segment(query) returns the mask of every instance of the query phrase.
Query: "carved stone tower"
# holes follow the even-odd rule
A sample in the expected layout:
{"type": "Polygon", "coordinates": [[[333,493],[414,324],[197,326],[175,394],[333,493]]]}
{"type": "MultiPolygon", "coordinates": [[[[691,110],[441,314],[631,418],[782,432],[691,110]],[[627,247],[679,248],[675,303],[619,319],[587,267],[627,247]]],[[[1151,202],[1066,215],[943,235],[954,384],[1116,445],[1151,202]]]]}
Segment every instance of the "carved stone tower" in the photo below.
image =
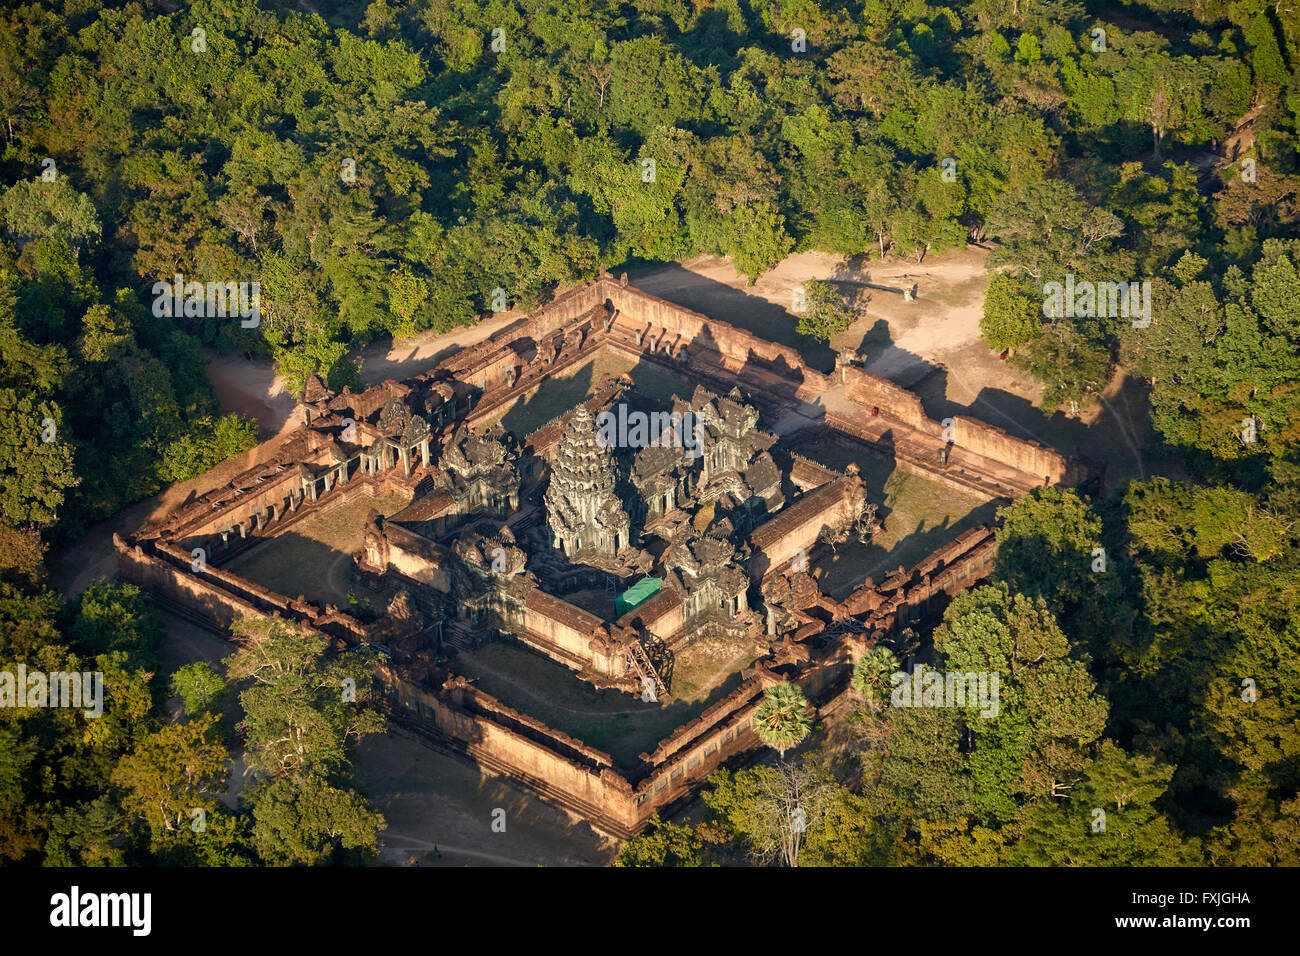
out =
{"type": "Polygon", "coordinates": [[[551,479],[545,497],[548,520],[556,547],[560,547],[572,561],[587,555],[612,556],[629,544],[630,518],[615,490],[616,478],[615,464],[611,451],[599,445],[595,418],[585,405],[579,405],[551,457],[551,479]]]}

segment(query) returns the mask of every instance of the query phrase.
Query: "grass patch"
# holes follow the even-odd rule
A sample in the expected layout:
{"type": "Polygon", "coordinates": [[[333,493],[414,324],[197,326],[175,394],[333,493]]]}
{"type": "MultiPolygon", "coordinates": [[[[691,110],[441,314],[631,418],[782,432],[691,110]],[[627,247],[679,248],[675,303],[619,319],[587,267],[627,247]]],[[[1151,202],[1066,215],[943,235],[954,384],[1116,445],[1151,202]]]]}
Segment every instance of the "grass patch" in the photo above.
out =
{"type": "Polygon", "coordinates": [[[687,380],[655,365],[629,358],[611,349],[602,349],[588,360],[544,381],[534,392],[518,400],[503,412],[483,419],[476,425],[476,430],[484,430],[499,421],[507,431],[521,439],[574,407],[594,394],[606,377],[616,378],[625,374],[630,375],[639,393],[654,404],[668,408],[674,394],[687,399],[693,394],[694,385],[687,380]]]}
{"type": "Polygon", "coordinates": [[[639,698],[616,690],[598,690],[575,676],[571,671],[513,640],[500,640],[456,655],[453,670],[475,681],[477,687],[508,705],[611,755],[623,768],[636,766],[640,753],[650,751],[676,727],[688,722],[740,682],[738,673],[717,687],[707,698],[688,701],[676,698],[666,704],[642,702],[639,698]]]}
{"type": "Polygon", "coordinates": [[[678,697],[689,702],[701,699],[718,686],[753,663],[758,656],[751,641],[734,641],[717,638],[702,638],[690,642],[676,654],[672,679],[672,691],[678,697]]]}
{"type": "Polygon", "coordinates": [[[405,507],[409,499],[403,495],[391,493],[377,497],[363,496],[305,519],[289,530],[236,557],[223,568],[291,598],[301,594],[317,605],[331,603],[348,612],[351,608],[348,598],[350,594],[381,612],[393,592],[377,593],[351,579],[351,555],[361,548],[365,519],[372,508],[388,517],[405,507]]]}
{"type": "Polygon", "coordinates": [[[805,442],[797,449],[800,454],[839,470],[856,462],[866,485],[868,500],[877,503],[879,515],[885,526],[867,545],[843,544],[834,552],[827,551],[813,563],[812,574],[827,595],[841,600],[869,575],[879,584],[885,574],[901,565],[907,569],[969,528],[994,520],[997,504],[988,499],[903,470],[894,461],[853,453],[835,443],[814,444],[805,442]]]}

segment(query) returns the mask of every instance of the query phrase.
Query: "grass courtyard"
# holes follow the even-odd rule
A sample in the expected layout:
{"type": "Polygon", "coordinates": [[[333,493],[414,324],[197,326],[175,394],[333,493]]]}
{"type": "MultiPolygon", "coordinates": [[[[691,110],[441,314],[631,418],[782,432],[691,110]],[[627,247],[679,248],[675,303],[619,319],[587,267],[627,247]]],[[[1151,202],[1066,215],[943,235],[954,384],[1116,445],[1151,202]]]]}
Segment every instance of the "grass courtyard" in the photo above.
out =
{"type": "Polygon", "coordinates": [[[923,478],[898,467],[895,462],[852,453],[831,441],[818,444],[804,443],[795,448],[801,454],[841,471],[850,463],[856,463],[867,486],[868,500],[878,505],[878,516],[884,525],[867,545],[844,544],[813,563],[813,576],[828,595],[842,600],[869,575],[879,584],[885,574],[901,565],[906,569],[971,527],[994,520],[997,504],[974,493],[966,493],[944,483],[923,478]]]}
{"type": "Polygon", "coordinates": [[[690,700],[675,697],[667,704],[643,702],[634,696],[613,689],[598,690],[575,676],[570,670],[513,640],[499,640],[473,650],[460,651],[452,666],[455,671],[473,680],[480,689],[508,705],[611,755],[623,767],[635,766],[640,753],[650,751],[674,729],[692,719],[741,683],[738,670],[722,677],[706,695],[690,700]]]}
{"type": "Polygon", "coordinates": [[[642,396],[667,408],[674,393],[688,399],[695,387],[690,382],[655,365],[636,361],[610,349],[602,349],[590,359],[547,380],[533,392],[517,401],[503,413],[483,420],[477,427],[483,430],[499,420],[507,431],[521,439],[591,396],[606,377],[616,378],[624,374],[630,375],[642,396]]]}
{"type": "Polygon", "coordinates": [[[380,496],[364,496],[333,507],[303,520],[288,531],[237,556],[222,568],[292,598],[300,594],[316,604],[333,603],[345,611],[349,609],[349,592],[362,601],[369,599],[374,610],[382,610],[391,594],[379,594],[352,580],[350,575],[351,555],[361,549],[364,521],[372,508],[388,517],[405,507],[409,499],[397,493],[380,496]]]}
{"type": "Polygon", "coordinates": [[[751,641],[730,641],[718,638],[700,638],[693,640],[677,652],[672,677],[672,690],[675,695],[688,702],[707,699],[718,686],[726,685],[730,691],[736,684],[732,677],[753,664],[758,656],[751,641]]]}

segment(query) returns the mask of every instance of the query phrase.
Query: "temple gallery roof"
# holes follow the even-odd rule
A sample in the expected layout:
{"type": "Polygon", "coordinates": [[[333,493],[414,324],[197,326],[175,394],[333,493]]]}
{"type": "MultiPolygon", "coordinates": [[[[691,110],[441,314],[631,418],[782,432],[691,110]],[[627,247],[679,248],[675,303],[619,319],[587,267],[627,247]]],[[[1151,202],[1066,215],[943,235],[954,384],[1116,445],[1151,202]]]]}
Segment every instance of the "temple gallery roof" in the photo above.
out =
{"type": "Polygon", "coordinates": [[[744,575],[735,562],[736,550],[734,545],[723,536],[686,534],[674,541],[664,556],[664,566],[668,572],[667,579],[670,586],[682,593],[689,593],[712,581],[732,589],[743,582],[744,575]]]}

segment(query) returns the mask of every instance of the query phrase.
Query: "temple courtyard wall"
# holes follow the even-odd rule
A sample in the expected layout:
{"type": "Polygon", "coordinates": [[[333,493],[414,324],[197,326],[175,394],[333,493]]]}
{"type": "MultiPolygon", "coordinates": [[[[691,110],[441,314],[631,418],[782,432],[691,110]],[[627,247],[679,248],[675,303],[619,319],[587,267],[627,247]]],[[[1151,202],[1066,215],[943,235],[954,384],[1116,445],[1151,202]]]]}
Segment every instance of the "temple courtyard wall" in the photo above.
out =
{"type": "Polygon", "coordinates": [[[636,360],[652,362],[724,390],[736,384],[770,409],[783,402],[821,409],[827,429],[841,431],[938,479],[961,484],[993,497],[1015,497],[1043,484],[1076,483],[1084,477],[1082,466],[1035,442],[1023,440],[967,415],[939,421],[926,417],[919,396],[852,364],[841,364],[830,375],[810,367],[795,350],[679,306],[606,276],[563,294],[529,318],[460,353],[438,367],[457,381],[460,392],[474,393],[470,421],[500,412],[551,376],[609,346],[636,360]],[[950,439],[952,446],[948,467],[936,464],[937,453],[950,439]],[[979,482],[961,480],[962,471],[982,477],[979,482]]]}
{"type": "MultiPolygon", "coordinates": [[[[450,748],[556,802],[613,836],[624,838],[640,831],[653,815],[690,796],[708,774],[726,762],[751,754],[763,745],[752,728],[753,713],[766,687],[787,677],[801,687],[821,718],[830,719],[854,706],[848,680],[854,661],[879,640],[934,611],[936,598],[951,595],[988,574],[992,555],[991,529],[973,529],[903,575],[876,588],[865,585],[841,606],[844,613],[862,615],[870,634],[843,632],[810,652],[807,665],[782,675],[760,664],[735,690],[668,735],[633,768],[618,768],[606,754],[509,707],[453,676],[435,690],[404,678],[390,664],[377,666],[377,693],[390,716],[450,748]]],[[[161,558],[115,537],[121,574],[163,600],[201,618],[224,634],[233,622],[248,616],[274,616],[335,638],[339,646],[355,646],[368,640],[367,628],[342,612],[290,599],[217,570],[199,576],[190,570],[185,551],[164,542],[156,545],[161,558]]],[[[808,647],[827,630],[828,622],[811,619],[794,635],[808,647]]]]}
{"type": "MultiPolygon", "coordinates": [[[[994,498],[1013,498],[1043,484],[1072,483],[1083,477],[1079,465],[1052,451],[970,418],[929,419],[916,396],[847,362],[828,374],[809,367],[795,351],[603,277],[562,295],[540,311],[406,383],[388,382],[340,399],[357,420],[423,384],[438,383],[456,420],[484,421],[561,371],[607,347],[720,390],[738,384],[769,416],[801,409],[832,437],[896,459],[902,466],[994,498]],[[946,466],[937,454],[951,440],[946,466]]],[[[618,767],[608,755],[507,706],[452,674],[433,687],[414,681],[389,664],[378,666],[377,692],[389,713],[433,740],[531,788],[617,837],[636,833],[652,815],[689,796],[710,771],[761,747],[751,719],[764,688],[787,677],[802,687],[820,716],[830,718],[853,705],[848,679],[853,663],[867,648],[938,612],[955,593],[989,575],[996,547],[991,529],[980,527],[943,546],[909,571],[899,571],[877,584],[867,578],[843,603],[826,601],[802,614],[791,636],[799,655],[756,665],[737,688],[667,736],[633,767],[618,767]]],[[[363,469],[364,459],[333,460],[319,432],[305,426],[255,466],[126,539],[115,536],[120,573],[171,607],[222,632],[244,616],[273,616],[331,637],[338,648],[378,642],[379,630],[337,609],[277,593],[220,567],[228,558],[344,501],[394,490],[414,494],[430,472],[403,446],[401,464],[386,457],[378,471],[363,469]],[[204,548],[206,560],[196,568],[192,549],[204,548]]],[[[618,640],[636,623],[668,643],[683,635],[681,601],[665,590],[612,624],[537,588],[525,600],[517,637],[584,676],[614,676],[625,664],[618,640]]],[[[813,551],[822,529],[850,514],[854,478],[796,456],[790,479],[803,493],[752,533],[751,543],[766,559],[750,567],[756,578],[787,572],[795,551],[813,551]]],[[[368,533],[363,561],[423,587],[448,591],[445,547],[388,522],[379,536],[368,533]]],[[[534,433],[543,442],[558,426],[534,433]]]]}

